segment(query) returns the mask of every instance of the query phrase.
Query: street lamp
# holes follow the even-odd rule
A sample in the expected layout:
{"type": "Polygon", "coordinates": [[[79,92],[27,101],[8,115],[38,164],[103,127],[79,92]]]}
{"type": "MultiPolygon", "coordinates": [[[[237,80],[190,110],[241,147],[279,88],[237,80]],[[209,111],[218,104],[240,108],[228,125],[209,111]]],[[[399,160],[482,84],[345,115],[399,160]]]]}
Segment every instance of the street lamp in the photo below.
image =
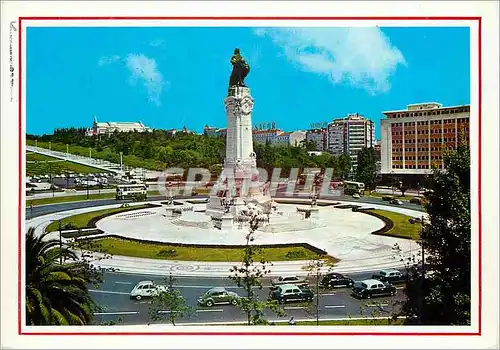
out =
{"type": "Polygon", "coordinates": [[[49,141],[49,151],[51,151],[51,141],[49,141]]]}
{"type": "Polygon", "coordinates": [[[87,172],[87,200],[89,200],[89,175],[87,172]]]}

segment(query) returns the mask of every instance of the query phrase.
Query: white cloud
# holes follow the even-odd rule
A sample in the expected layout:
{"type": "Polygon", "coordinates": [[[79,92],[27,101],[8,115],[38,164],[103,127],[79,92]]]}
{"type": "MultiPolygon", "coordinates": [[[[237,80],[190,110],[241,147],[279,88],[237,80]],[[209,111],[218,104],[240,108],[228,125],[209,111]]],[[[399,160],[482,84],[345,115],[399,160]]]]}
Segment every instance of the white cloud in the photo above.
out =
{"type": "Polygon", "coordinates": [[[134,85],[138,82],[142,82],[147,89],[149,98],[150,101],[155,103],[159,107],[161,103],[160,98],[165,84],[163,76],[157,67],[155,59],[149,58],[142,54],[129,54],[125,59],[125,63],[131,74],[130,83],[134,85]]]}
{"type": "Polygon", "coordinates": [[[108,64],[110,64],[116,62],[120,60],[120,56],[116,55],[112,55],[114,56],[105,56],[101,57],[99,61],[98,60],[98,65],[101,66],[108,64]]]}
{"type": "Polygon", "coordinates": [[[390,41],[378,27],[339,27],[335,28],[255,28],[254,33],[259,36],[269,36],[275,44],[283,48],[285,56],[303,70],[315,73],[328,75],[333,83],[347,82],[353,86],[364,88],[372,94],[387,92],[390,88],[390,77],[396,70],[399,65],[406,66],[405,58],[398,48],[392,45],[390,41]]]}

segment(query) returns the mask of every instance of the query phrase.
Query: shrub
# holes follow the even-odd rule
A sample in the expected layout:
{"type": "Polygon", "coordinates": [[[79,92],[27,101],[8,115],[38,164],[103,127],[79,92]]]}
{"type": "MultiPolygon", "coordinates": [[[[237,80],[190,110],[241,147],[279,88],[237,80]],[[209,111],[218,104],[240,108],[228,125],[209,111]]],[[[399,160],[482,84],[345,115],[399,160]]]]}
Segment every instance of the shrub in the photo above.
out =
{"type": "Polygon", "coordinates": [[[286,257],[290,259],[305,258],[306,255],[304,251],[300,250],[291,250],[287,252],[286,257]]]}
{"type": "Polygon", "coordinates": [[[162,257],[174,257],[178,255],[176,250],[174,249],[161,249],[157,254],[157,256],[162,257]]]}

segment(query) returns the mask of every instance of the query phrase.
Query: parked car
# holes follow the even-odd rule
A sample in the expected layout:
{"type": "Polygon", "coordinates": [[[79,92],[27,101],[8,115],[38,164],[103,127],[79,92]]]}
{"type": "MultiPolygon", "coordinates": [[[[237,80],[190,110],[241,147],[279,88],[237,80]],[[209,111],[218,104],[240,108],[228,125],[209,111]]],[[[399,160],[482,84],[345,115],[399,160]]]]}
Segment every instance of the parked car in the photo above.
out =
{"type": "Polygon", "coordinates": [[[273,279],[271,282],[272,287],[276,287],[280,285],[287,284],[294,284],[300,286],[307,286],[308,282],[303,278],[295,276],[281,276],[276,279],[273,279]]]}
{"type": "Polygon", "coordinates": [[[369,299],[373,297],[382,296],[391,296],[395,295],[397,291],[395,286],[389,283],[380,281],[374,279],[370,279],[354,283],[352,290],[352,295],[359,298],[365,298],[369,299]]]}
{"type": "Polygon", "coordinates": [[[345,287],[351,287],[353,286],[355,282],[354,280],[343,275],[338,273],[328,273],[328,274],[324,276],[321,282],[321,284],[324,288],[345,287]]]}
{"type": "Polygon", "coordinates": [[[397,199],[394,199],[390,201],[391,204],[400,205],[404,204],[403,203],[401,200],[397,199]]]}
{"type": "Polygon", "coordinates": [[[210,289],[204,294],[198,298],[198,304],[201,306],[212,307],[210,306],[217,305],[226,304],[237,305],[239,301],[240,297],[237,293],[228,291],[223,287],[216,287],[210,289]]]}
{"type": "Polygon", "coordinates": [[[395,283],[402,283],[406,281],[406,279],[404,275],[399,271],[394,269],[382,269],[384,270],[380,270],[377,274],[372,275],[372,279],[373,279],[394,284],[395,283]]]}
{"type": "Polygon", "coordinates": [[[361,198],[359,194],[356,193],[352,195],[352,198],[356,199],[360,199],[361,198]]]}
{"type": "Polygon", "coordinates": [[[314,296],[311,290],[303,286],[299,286],[292,284],[283,284],[274,289],[271,290],[269,295],[270,299],[276,300],[280,303],[292,302],[297,301],[312,301],[314,296]]]}
{"type": "Polygon", "coordinates": [[[422,218],[418,217],[412,217],[414,218],[410,218],[409,221],[408,219],[409,223],[413,224],[418,223],[422,223],[422,218]]]}
{"type": "Polygon", "coordinates": [[[156,282],[150,281],[142,281],[137,283],[130,293],[130,298],[133,299],[140,300],[143,298],[158,296],[162,292],[168,291],[168,287],[163,285],[158,285],[154,283],[156,282]]]}

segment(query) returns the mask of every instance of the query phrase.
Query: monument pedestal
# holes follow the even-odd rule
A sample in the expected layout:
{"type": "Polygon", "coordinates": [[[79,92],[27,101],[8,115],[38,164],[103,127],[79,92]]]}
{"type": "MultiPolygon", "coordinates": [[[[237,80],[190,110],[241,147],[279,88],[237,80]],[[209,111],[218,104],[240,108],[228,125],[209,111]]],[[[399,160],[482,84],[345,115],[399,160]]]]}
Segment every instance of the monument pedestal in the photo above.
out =
{"type": "Polygon", "coordinates": [[[262,207],[271,200],[270,196],[264,192],[263,185],[259,182],[258,171],[256,164],[256,156],[253,150],[253,140],[251,114],[254,103],[248,87],[242,86],[231,86],[228,95],[224,100],[227,118],[226,152],[223,169],[215,188],[214,194],[210,196],[205,213],[213,218],[228,220],[223,218],[225,214],[224,199],[230,199],[229,211],[233,218],[238,218],[242,209],[250,202],[262,207]]]}
{"type": "Polygon", "coordinates": [[[168,205],[166,208],[166,216],[168,217],[172,217],[174,216],[174,212],[175,206],[171,205],[168,205]]]}
{"type": "Polygon", "coordinates": [[[233,228],[233,216],[229,214],[226,214],[221,217],[221,230],[229,230],[233,228]]]}

